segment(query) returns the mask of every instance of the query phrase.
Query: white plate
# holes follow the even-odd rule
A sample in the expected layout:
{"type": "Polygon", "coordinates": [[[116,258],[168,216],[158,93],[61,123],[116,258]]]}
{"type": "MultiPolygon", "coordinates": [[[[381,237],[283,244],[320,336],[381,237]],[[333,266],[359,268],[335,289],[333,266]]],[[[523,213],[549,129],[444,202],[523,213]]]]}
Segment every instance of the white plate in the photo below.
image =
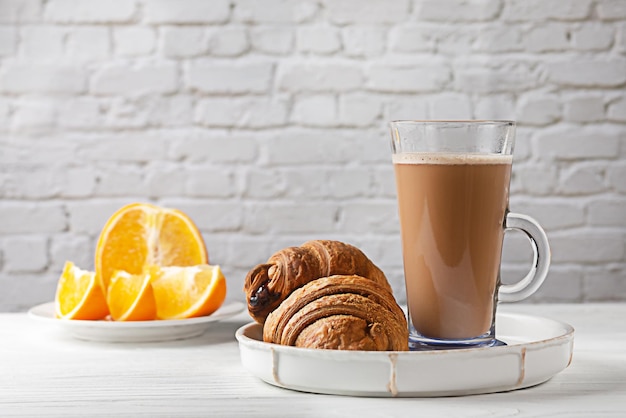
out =
{"type": "Polygon", "coordinates": [[[266,382],[279,387],[308,392],[343,395],[388,397],[393,396],[453,396],[506,391],[528,387],[544,382],[567,367],[572,360],[574,329],[568,324],[544,318],[518,314],[497,314],[497,337],[509,345],[503,346],[465,349],[412,352],[378,352],[307,349],[266,343],[262,341],[262,325],[249,324],[242,327],[236,332],[243,366],[253,374],[266,382]]]}
{"type": "Polygon", "coordinates": [[[189,338],[201,335],[215,322],[231,317],[243,311],[244,305],[238,301],[224,305],[211,315],[207,316],[187,319],[175,320],[131,321],[127,322],[76,320],[63,320],[55,317],[54,301],[33,307],[29,311],[29,315],[33,318],[46,321],[57,326],[77,339],[104,342],[155,342],[176,340],[189,338]]]}

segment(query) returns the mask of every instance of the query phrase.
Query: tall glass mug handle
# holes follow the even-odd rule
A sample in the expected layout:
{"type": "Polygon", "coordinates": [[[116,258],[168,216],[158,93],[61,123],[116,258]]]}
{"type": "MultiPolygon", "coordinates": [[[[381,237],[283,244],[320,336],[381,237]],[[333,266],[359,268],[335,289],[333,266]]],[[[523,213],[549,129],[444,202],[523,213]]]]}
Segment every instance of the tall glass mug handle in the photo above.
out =
{"type": "Polygon", "coordinates": [[[499,301],[506,302],[513,302],[522,300],[530,296],[537,291],[545,279],[547,275],[551,259],[550,249],[547,237],[541,226],[532,218],[525,215],[510,212],[506,214],[505,223],[505,231],[513,229],[518,230],[526,234],[530,241],[533,249],[534,256],[531,270],[523,279],[514,284],[500,286],[498,296],[499,301]]]}

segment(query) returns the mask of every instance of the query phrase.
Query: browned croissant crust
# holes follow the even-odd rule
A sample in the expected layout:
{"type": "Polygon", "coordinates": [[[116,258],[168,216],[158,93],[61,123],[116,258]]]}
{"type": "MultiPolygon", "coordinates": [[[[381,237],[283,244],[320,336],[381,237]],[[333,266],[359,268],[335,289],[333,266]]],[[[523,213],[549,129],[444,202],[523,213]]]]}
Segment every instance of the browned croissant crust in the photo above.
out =
{"type": "Polygon", "coordinates": [[[265,264],[259,264],[250,271],[245,280],[244,291],[246,295],[249,313],[258,322],[263,324],[268,314],[272,311],[296,289],[313,280],[333,275],[360,275],[378,283],[392,291],[383,272],[377,267],[357,248],[351,245],[337,241],[325,240],[306,241],[302,246],[286,248],[273,254],[265,264]]]}
{"type": "Polygon", "coordinates": [[[296,290],[275,310],[269,314],[263,328],[263,341],[279,344],[310,348],[349,350],[391,351],[408,351],[408,329],[405,316],[392,294],[384,286],[359,276],[346,276],[336,275],[315,280],[296,290]]]}

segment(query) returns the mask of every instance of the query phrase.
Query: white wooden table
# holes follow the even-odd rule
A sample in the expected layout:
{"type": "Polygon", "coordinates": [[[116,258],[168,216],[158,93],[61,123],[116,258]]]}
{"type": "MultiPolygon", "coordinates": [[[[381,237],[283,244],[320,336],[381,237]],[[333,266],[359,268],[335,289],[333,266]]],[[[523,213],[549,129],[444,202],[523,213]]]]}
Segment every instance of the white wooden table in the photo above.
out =
{"type": "Polygon", "coordinates": [[[524,416],[535,417],[626,417],[626,304],[561,305],[503,305],[503,311],[527,313],[562,320],[576,327],[574,357],[570,367],[544,384],[528,389],[505,393],[449,398],[379,399],[308,394],[273,387],[255,378],[242,368],[234,331],[249,320],[245,314],[216,325],[202,337],[169,343],[109,344],[86,342],[71,339],[46,323],[33,320],[25,314],[0,314],[0,416],[128,416],[297,417],[430,417],[524,416]]]}

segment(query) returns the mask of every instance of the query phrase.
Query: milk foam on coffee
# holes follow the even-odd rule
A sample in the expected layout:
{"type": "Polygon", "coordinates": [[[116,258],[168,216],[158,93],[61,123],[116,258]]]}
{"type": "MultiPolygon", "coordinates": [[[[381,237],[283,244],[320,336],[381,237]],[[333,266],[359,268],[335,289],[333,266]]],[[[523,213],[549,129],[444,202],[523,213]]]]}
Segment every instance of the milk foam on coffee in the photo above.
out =
{"type": "Polygon", "coordinates": [[[489,332],[494,314],[494,297],[499,278],[499,270],[504,230],[503,223],[508,204],[508,196],[512,159],[511,155],[434,153],[400,153],[393,156],[397,188],[408,304],[410,320],[417,332],[426,337],[437,339],[463,339],[477,337],[489,332]]]}

